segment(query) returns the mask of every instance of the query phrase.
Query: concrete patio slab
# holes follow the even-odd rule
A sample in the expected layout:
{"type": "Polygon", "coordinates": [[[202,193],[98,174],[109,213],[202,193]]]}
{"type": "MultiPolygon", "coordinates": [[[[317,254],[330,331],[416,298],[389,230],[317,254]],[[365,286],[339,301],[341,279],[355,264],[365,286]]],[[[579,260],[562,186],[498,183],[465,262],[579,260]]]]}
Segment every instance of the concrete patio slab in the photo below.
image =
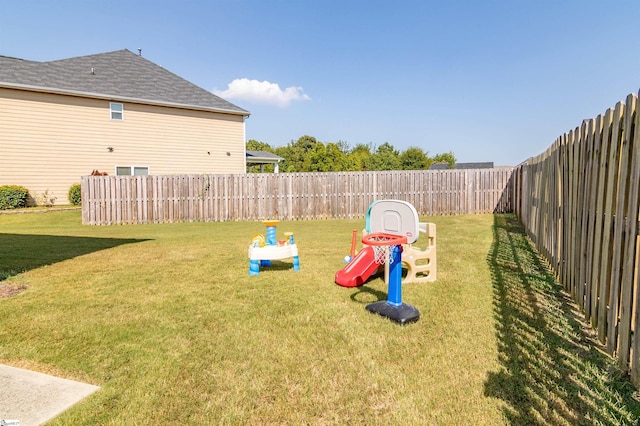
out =
{"type": "Polygon", "coordinates": [[[100,387],[71,380],[56,377],[32,371],[0,364],[0,422],[11,420],[18,421],[20,426],[36,426],[42,424],[60,414],[78,402],[96,391],[100,387]]]}

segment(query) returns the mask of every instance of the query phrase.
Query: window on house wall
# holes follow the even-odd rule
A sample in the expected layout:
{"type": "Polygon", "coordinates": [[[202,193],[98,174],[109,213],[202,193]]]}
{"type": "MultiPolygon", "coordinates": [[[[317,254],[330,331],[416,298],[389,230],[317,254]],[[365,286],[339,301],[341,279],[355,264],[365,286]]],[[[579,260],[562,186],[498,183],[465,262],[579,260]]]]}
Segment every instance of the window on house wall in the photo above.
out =
{"type": "Polygon", "coordinates": [[[123,120],[123,114],[124,108],[122,103],[115,103],[111,102],[110,105],[110,111],[111,119],[114,120],[123,120]]]}
{"type": "Polygon", "coordinates": [[[145,166],[116,166],[116,176],[140,176],[149,174],[149,168],[145,166]]]}

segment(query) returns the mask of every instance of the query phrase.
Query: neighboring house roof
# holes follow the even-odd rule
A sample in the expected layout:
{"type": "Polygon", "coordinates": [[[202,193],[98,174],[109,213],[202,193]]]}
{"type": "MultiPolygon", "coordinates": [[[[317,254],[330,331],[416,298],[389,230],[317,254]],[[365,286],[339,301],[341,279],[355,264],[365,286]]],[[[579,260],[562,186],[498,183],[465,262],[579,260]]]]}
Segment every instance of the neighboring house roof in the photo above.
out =
{"type": "Polygon", "coordinates": [[[247,163],[277,163],[284,159],[283,158],[272,153],[265,151],[257,151],[247,150],[246,153],[247,163]]]}
{"type": "Polygon", "coordinates": [[[449,167],[448,163],[433,163],[429,166],[429,170],[445,170],[449,169],[449,167]]]}
{"type": "Polygon", "coordinates": [[[492,162],[474,162],[470,163],[456,163],[455,166],[456,169],[479,169],[494,168],[494,163],[492,162]]]}
{"type": "MultiPolygon", "coordinates": [[[[479,169],[494,168],[494,162],[475,162],[473,163],[456,163],[452,169],[479,169]]],[[[428,170],[444,170],[449,169],[448,163],[432,163],[428,170]]]]}
{"type": "Polygon", "coordinates": [[[47,62],[39,62],[0,56],[0,87],[14,88],[109,99],[213,111],[248,116],[249,112],[180,77],[175,74],[131,51],[125,49],[116,51],[47,62]]]}

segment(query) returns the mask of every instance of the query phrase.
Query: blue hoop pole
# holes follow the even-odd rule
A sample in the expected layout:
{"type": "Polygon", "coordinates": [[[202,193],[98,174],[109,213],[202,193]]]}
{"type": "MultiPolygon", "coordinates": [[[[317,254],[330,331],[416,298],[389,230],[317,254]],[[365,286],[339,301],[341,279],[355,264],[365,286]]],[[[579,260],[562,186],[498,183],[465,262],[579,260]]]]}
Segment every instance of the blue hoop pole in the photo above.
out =
{"type": "Polygon", "coordinates": [[[387,303],[388,303],[394,306],[398,306],[402,305],[402,256],[401,258],[402,249],[402,245],[397,245],[390,248],[391,253],[389,255],[390,259],[389,272],[388,295],[387,303]]]}

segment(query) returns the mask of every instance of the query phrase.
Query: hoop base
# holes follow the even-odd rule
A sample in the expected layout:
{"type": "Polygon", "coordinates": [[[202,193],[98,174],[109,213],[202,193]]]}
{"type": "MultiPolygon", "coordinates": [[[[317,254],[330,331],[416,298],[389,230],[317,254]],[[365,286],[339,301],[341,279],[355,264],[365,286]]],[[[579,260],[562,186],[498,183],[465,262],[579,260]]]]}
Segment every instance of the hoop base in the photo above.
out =
{"type": "Polygon", "coordinates": [[[393,305],[385,301],[380,301],[378,302],[372,303],[366,306],[366,308],[369,312],[378,314],[402,325],[416,321],[419,319],[420,315],[419,311],[414,307],[405,303],[401,303],[400,305],[393,305]]]}

